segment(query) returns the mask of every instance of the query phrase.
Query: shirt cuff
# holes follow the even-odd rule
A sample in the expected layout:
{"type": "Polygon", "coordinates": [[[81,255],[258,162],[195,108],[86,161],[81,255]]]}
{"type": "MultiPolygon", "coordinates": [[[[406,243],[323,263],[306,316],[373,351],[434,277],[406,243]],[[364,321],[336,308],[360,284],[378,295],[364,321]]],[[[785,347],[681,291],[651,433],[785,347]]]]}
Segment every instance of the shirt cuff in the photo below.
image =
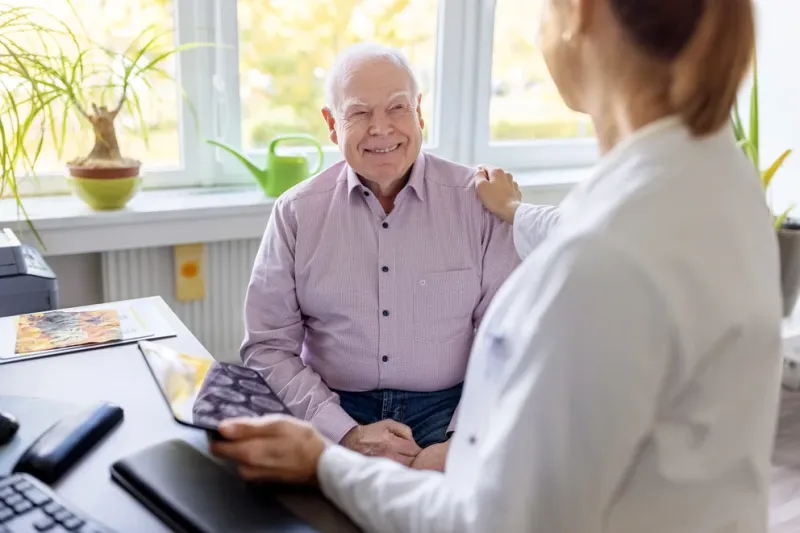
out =
{"type": "Polygon", "coordinates": [[[342,474],[346,473],[363,458],[363,456],[342,446],[333,444],[326,446],[319,460],[317,468],[317,476],[320,488],[324,495],[331,500],[335,500],[335,496],[338,492],[339,482],[342,478],[342,474]]]}
{"type": "Polygon", "coordinates": [[[317,430],[334,443],[339,443],[348,432],[358,425],[356,421],[346,413],[342,407],[335,403],[327,403],[315,413],[309,421],[317,430]]]}

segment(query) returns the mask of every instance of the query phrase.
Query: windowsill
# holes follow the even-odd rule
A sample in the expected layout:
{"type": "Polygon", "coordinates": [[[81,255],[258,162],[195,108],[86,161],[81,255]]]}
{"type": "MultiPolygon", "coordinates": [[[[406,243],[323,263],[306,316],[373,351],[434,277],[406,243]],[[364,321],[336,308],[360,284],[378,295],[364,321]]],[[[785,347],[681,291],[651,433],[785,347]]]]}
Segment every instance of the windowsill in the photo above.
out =
{"type": "MultiPolygon", "coordinates": [[[[45,255],[64,255],[174,245],[189,243],[261,238],[274,200],[264,196],[260,189],[254,186],[150,190],[139,193],[124,210],[103,212],[94,211],[72,195],[33,197],[25,199],[24,204],[28,214],[46,247],[42,250],[45,255]]],[[[586,169],[566,169],[521,173],[515,175],[527,202],[558,204],[571,187],[585,176],[586,169]]],[[[21,240],[30,244],[39,245],[12,199],[0,200],[0,227],[11,227],[21,240]]]]}

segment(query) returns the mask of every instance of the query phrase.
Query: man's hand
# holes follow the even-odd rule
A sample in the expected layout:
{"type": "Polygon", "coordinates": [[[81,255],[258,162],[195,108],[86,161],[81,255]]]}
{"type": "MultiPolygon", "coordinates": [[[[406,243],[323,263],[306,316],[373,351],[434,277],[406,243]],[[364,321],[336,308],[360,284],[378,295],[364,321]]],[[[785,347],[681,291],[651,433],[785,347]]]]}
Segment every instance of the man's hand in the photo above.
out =
{"type": "Polygon", "coordinates": [[[509,224],[513,224],[514,216],[522,200],[522,196],[519,187],[511,175],[498,168],[490,169],[479,165],[475,175],[475,186],[477,195],[486,208],[497,217],[509,224]]]}
{"type": "Polygon", "coordinates": [[[219,431],[225,440],[209,442],[210,450],[216,456],[231,460],[238,464],[239,473],[245,480],[272,481],[301,484],[317,484],[317,467],[326,443],[322,436],[310,425],[296,419],[280,415],[269,415],[265,417],[229,419],[222,422],[219,431]]]}
{"type": "Polygon", "coordinates": [[[345,435],[340,444],[345,447],[368,456],[377,456],[386,457],[409,467],[421,450],[412,437],[412,432],[409,427],[393,420],[388,419],[379,422],[363,426],[357,426],[345,435]]]}
{"type": "Polygon", "coordinates": [[[450,441],[432,445],[422,450],[417,456],[411,465],[414,469],[439,471],[444,472],[450,441]]]}

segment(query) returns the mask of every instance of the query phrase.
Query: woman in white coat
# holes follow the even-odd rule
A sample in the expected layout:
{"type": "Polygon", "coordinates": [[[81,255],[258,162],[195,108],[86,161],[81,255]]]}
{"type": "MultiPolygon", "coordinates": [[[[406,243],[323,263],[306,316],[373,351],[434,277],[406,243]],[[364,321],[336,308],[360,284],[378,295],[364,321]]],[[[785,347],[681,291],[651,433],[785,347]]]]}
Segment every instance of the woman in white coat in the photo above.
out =
{"type": "Polygon", "coordinates": [[[500,171],[480,175],[476,190],[488,209],[513,224],[517,247],[525,260],[498,293],[477,334],[465,384],[457,433],[453,437],[444,473],[411,470],[385,459],[369,458],[324,441],[314,429],[295,420],[268,418],[227,422],[221,429],[228,442],[212,443],[214,453],[237,461],[245,478],[317,483],[325,494],[367,531],[588,533],[603,532],[694,533],[767,531],[768,477],[779,389],[781,309],[777,244],[757,174],[732,139],[728,117],[739,86],[749,68],[754,47],[753,8],[749,0],[546,0],[541,39],[545,60],[567,105],[592,117],[603,157],[590,178],[576,186],[560,208],[560,220],[538,246],[551,214],[546,208],[522,205],[512,179],[500,171]]]}

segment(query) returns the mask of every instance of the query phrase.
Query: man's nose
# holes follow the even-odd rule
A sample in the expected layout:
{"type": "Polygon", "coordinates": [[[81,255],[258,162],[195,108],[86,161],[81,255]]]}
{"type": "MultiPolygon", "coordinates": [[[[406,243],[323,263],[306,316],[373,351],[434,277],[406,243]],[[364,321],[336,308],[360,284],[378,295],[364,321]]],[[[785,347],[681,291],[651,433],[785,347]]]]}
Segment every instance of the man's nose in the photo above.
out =
{"type": "Polygon", "coordinates": [[[391,121],[385,113],[373,113],[370,124],[370,134],[378,136],[387,134],[393,132],[393,126],[391,121]]]}

